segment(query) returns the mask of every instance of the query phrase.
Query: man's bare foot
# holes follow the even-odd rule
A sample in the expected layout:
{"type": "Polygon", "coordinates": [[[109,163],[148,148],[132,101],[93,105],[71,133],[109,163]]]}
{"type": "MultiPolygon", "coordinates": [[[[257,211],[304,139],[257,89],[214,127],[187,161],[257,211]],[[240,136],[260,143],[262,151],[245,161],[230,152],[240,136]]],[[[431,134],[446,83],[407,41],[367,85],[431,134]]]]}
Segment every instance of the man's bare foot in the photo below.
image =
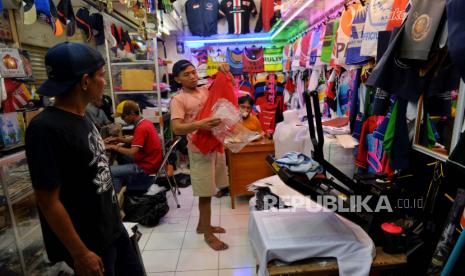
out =
{"type": "Polygon", "coordinates": [[[216,251],[220,251],[228,249],[229,247],[228,245],[220,240],[214,235],[210,233],[204,235],[204,238],[206,242],[212,249],[216,251]]]}
{"type": "MultiPolygon", "coordinates": [[[[219,226],[210,226],[211,232],[212,233],[222,233],[220,234],[226,233],[225,229],[219,226]]],[[[197,230],[196,230],[198,234],[203,234],[205,233],[198,228],[200,227],[197,227],[197,230]]]]}

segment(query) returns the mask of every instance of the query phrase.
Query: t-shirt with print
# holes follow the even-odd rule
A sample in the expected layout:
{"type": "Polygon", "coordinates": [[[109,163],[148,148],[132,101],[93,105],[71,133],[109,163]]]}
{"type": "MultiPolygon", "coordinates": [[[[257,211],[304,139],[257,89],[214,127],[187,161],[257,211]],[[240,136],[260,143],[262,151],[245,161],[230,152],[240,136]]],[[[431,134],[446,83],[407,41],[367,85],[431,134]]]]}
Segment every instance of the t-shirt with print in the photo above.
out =
{"type": "Polygon", "coordinates": [[[283,66],[282,62],[283,56],[283,48],[281,47],[278,48],[274,47],[272,48],[265,48],[264,51],[264,68],[266,72],[279,72],[283,71],[283,66]]]}
{"type": "MultiPolygon", "coordinates": [[[[84,244],[99,256],[118,238],[124,229],[120,219],[118,206],[104,144],[102,139],[96,128],[86,116],[81,116],[53,107],[48,107],[32,120],[26,132],[26,152],[32,184],[35,190],[47,190],[60,189],[60,200],[69,215],[73,225],[84,244]]],[[[49,225],[39,210],[44,241],[49,260],[53,262],[72,260],[67,250],[51,229],[49,225]]]]}
{"type": "Polygon", "coordinates": [[[145,119],[141,119],[137,124],[134,130],[133,140],[131,146],[140,148],[138,152],[134,155],[134,162],[147,174],[153,174],[157,172],[161,164],[162,160],[162,149],[161,142],[153,123],[145,119]]]}
{"type": "MultiPolygon", "coordinates": [[[[199,112],[201,111],[206,102],[208,98],[209,91],[207,86],[201,86],[203,87],[198,87],[196,93],[189,93],[182,90],[172,98],[171,103],[171,120],[180,119],[185,123],[191,123],[195,121],[199,112]]],[[[188,144],[188,149],[192,152],[198,153],[202,152],[192,143],[191,137],[193,133],[187,134],[188,144]]]]}
{"type": "Polygon", "coordinates": [[[263,48],[244,48],[243,55],[243,72],[246,73],[257,73],[264,72],[264,57],[263,48]]]}

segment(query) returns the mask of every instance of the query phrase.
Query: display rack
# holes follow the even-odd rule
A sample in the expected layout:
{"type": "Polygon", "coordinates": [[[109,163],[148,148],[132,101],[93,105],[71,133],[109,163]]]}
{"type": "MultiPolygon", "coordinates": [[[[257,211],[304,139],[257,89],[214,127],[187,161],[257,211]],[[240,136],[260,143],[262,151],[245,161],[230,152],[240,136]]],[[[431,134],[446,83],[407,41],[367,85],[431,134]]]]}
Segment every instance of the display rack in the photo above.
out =
{"type": "MultiPolygon", "coordinates": [[[[160,81],[162,80],[160,67],[165,68],[163,73],[166,73],[166,64],[158,64],[158,47],[157,38],[152,39],[147,41],[147,45],[152,42],[153,48],[153,60],[138,60],[127,62],[116,62],[111,57],[111,50],[107,40],[105,43],[108,70],[110,78],[110,84],[109,82],[111,96],[113,105],[113,110],[116,110],[116,106],[120,101],[118,96],[123,95],[133,95],[137,94],[156,95],[156,114],[148,116],[143,116],[147,119],[151,121],[158,126],[160,139],[163,145],[165,144],[164,132],[163,115],[161,97],[160,81]],[[154,69],[154,80],[156,84],[155,88],[152,90],[115,90],[115,83],[118,77],[115,73],[126,67],[136,69],[148,69],[150,66],[150,70],[154,69]]],[[[162,150],[165,151],[164,145],[162,150]]]]}
{"type": "Polygon", "coordinates": [[[26,152],[22,151],[0,159],[0,275],[43,275],[45,274],[52,275],[60,269],[56,266],[50,266],[46,256],[37,208],[28,169],[25,153],[26,152]]]}

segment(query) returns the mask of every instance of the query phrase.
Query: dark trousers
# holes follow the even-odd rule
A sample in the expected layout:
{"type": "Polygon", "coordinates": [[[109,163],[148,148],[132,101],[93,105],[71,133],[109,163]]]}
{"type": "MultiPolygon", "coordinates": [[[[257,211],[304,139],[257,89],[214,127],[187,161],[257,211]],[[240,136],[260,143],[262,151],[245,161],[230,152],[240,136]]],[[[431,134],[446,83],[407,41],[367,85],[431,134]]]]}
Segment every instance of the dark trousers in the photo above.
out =
{"type": "MultiPolygon", "coordinates": [[[[135,276],[144,276],[145,272],[136,250],[126,231],[124,230],[119,238],[100,256],[104,265],[105,272],[105,276],[124,276],[128,275],[135,276]]],[[[73,263],[66,261],[67,264],[73,269],[73,263]]]]}

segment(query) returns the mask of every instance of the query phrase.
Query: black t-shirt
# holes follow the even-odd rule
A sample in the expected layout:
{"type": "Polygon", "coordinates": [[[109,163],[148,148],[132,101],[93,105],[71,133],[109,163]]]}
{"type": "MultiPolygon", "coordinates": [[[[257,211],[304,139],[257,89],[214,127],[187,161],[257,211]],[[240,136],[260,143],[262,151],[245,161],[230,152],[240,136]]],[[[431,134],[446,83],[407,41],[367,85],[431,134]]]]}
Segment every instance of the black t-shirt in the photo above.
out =
{"type": "MultiPolygon", "coordinates": [[[[48,107],[31,121],[26,133],[26,153],[33,187],[37,190],[51,190],[60,187],[60,199],[68,213],[80,238],[89,249],[97,254],[102,254],[106,248],[116,240],[124,229],[119,216],[119,210],[103,141],[95,127],[88,118],[76,115],[54,107],[48,107]]],[[[45,245],[49,259],[53,262],[67,260],[71,258],[65,247],[51,229],[39,210],[45,245]]]]}
{"type": "Polygon", "coordinates": [[[256,7],[253,0],[223,0],[220,5],[220,16],[226,16],[228,26],[229,34],[245,34],[250,32],[249,27],[249,22],[251,13],[254,17],[257,13],[256,7]]]}

